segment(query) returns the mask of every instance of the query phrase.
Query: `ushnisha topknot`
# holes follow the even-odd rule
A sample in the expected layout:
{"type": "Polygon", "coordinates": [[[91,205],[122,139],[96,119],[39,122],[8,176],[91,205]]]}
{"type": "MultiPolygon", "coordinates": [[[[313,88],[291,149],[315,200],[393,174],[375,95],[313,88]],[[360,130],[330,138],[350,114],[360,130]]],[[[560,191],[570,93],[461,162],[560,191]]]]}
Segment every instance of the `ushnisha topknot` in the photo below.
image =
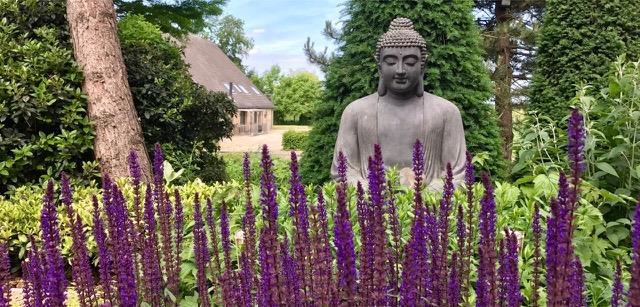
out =
{"type": "Polygon", "coordinates": [[[404,47],[418,47],[421,51],[421,66],[424,68],[426,57],[426,42],[422,36],[415,30],[412,22],[410,19],[402,17],[396,17],[391,23],[387,32],[381,35],[377,43],[375,55],[374,56],[378,63],[382,47],[383,48],[404,47]]]}

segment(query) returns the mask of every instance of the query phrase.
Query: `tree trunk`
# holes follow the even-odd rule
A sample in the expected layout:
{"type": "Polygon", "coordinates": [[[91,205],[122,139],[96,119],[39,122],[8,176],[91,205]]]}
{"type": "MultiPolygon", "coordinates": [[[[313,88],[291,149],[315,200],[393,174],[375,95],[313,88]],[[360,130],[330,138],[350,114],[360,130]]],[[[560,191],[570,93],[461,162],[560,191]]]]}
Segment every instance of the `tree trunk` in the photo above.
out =
{"type": "Polygon", "coordinates": [[[494,75],[494,82],[496,87],[495,94],[495,104],[496,110],[499,116],[499,125],[503,142],[502,149],[503,155],[510,165],[512,153],[513,132],[512,130],[513,122],[512,115],[511,92],[512,79],[511,54],[512,45],[509,33],[511,15],[508,10],[508,6],[496,1],[495,6],[496,27],[495,25],[497,37],[497,52],[496,69],[494,75]]]}
{"type": "Polygon", "coordinates": [[[95,158],[99,162],[102,172],[106,173],[115,178],[129,175],[127,156],[132,149],[137,152],[144,179],[150,179],[151,170],[149,158],[145,147],[142,131],[134,105],[127,79],[126,69],[124,64],[117,32],[113,0],[66,0],[67,18],[69,23],[75,58],[84,73],[83,91],[87,94],[88,108],[88,115],[94,126],[95,136],[94,146],[95,158]]]}

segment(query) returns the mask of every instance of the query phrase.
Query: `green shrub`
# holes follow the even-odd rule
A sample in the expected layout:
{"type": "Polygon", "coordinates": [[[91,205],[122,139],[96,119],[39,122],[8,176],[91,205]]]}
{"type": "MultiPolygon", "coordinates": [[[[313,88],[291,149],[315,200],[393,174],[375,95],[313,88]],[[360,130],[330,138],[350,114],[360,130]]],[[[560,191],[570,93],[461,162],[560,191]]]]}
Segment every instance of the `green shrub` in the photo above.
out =
{"type": "MultiPolygon", "coordinates": [[[[586,166],[585,180],[607,193],[607,201],[599,207],[607,222],[613,222],[621,218],[630,218],[635,204],[635,198],[640,192],[640,98],[640,62],[628,62],[622,57],[612,64],[611,70],[615,72],[609,78],[608,83],[596,84],[581,88],[569,104],[576,107],[585,115],[587,131],[587,140],[585,148],[586,166]],[[602,88],[595,94],[594,88],[602,88]]],[[[516,162],[512,170],[512,177],[519,182],[540,174],[546,174],[568,168],[565,153],[567,136],[563,128],[567,123],[551,117],[532,115],[517,126],[516,131],[519,136],[514,143],[514,149],[516,153],[516,162]]]]}
{"type": "MultiPolygon", "coordinates": [[[[92,160],[93,135],[91,125],[86,113],[86,100],[81,91],[83,77],[74,60],[65,17],[65,8],[63,0],[45,1],[11,0],[0,2],[0,194],[15,186],[20,186],[30,182],[42,182],[48,178],[57,176],[62,169],[79,176],[83,172],[83,162],[92,160]]],[[[86,163],[84,168],[88,171],[94,168],[96,164],[86,163]]],[[[86,178],[91,178],[91,172],[86,172],[86,178]]]]}
{"type": "Polygon", "coordinates": [[[585,83],[594,83],[596,91],[606,87],[606,76],[609,72],[610,65],[621,53],[626,53],[633,58],[640,57],[640,1],[634,0],[604,1],[562,0],[551,0],[546,2],[545,14],[539,36],[535,67],[530,92],[530,109],[559,121],[567,114],[570,101],[576,94],[576,84],[585,83]]]}
{"type": "Polygon", "coordinates": [[[177,168],[186,169],[181,178],[182,182],[199,178],[206,182],[222,181],[226,179],[223,163],[218,155],[218,141],[225,137],[230,137],[233,129],[232,120],[236,110],[232,100],[223,92],[211,92],[194,82],[182,57],[182,48],[175,43],[164,37],[158,27],[146,21],[142,16],[132,15],[124,18],[118,24],[124,60],[127,67],[128,78],[137,112],[140,118],[147,148],[152,151],[154,143],[161,143],[166,151],[167,159],[177,168]]]}
{"type": "Polygon", "coordinates": [[[282,142],[282,146],[284,150],[302,150],[310,132],[305,131],[301,131],[287,130],[283,135],[282,142]]]}

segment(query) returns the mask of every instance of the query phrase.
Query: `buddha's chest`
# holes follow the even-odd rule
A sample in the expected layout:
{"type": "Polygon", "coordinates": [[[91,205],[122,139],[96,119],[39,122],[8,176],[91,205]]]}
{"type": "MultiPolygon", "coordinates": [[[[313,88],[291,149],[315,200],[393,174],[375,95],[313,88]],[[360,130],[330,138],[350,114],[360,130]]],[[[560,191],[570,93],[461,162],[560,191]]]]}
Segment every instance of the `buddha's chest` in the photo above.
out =
{"type": "Polygon", "coordinates": [[[380,104],[377,114],[377,125],[378,141],[380,144],[386,166],[411,167],[412,159],[412,148],[417,139],[424,143],[425,124],[423,103],[399,107],[380,104]]]}

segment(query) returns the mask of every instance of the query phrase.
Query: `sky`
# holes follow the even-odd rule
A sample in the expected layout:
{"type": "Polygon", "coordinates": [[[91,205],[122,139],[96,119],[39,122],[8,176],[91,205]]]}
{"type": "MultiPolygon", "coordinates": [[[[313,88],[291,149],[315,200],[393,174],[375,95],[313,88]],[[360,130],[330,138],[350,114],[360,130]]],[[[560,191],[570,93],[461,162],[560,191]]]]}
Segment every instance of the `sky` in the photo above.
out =
{"type": "Polygon", "coordinates": [[[331,20],[334,24],[339,21],[342,0],[229,0],[223,10],[223,15],[230,14],[244,21],[246,35],[254,40],[254,47],[243,60],[243,64],[259,73],[263,73],[273,65],[278,64],[284,73],[303,70],[310,71],[322,78],[322,73],[318,67],[308,62],[303,50],[303,46],[309,36],[314,43],[317,50],[323,50],[326,45],[331,52],[334,48],[333,44],[322,35],[326,20],[331,20]]]}

